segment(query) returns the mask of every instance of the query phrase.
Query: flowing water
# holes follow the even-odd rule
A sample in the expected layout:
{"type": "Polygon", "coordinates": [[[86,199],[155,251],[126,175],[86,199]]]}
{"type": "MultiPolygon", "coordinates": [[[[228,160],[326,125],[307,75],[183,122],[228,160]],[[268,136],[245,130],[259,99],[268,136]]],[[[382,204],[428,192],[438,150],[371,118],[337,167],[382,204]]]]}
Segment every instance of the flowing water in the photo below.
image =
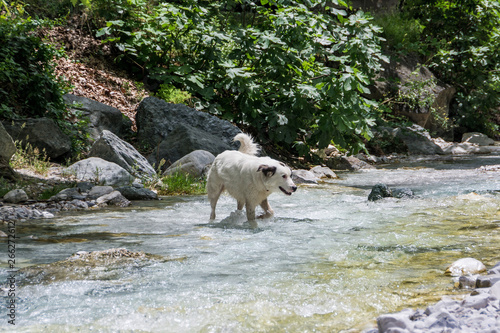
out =
{"type": "MultiPolygon", "coordinates": [[[[250,228],[243,213],[235,211],[236,202],[228,196],[222,197],[217,208],[218,220],[208,224],[209,204],[204,196],[168,198],[157,202],[137,202],[129,209],[98,211],[62,216],[49,220],[18,222],[17,227],[16,268],[50,263],[64,259],[78,251],[92,251],[123,247],[132,251],[143,251],[170,259],[137,266],[127,266],[75,279],[54,278],[39,282],[20,280],[16,288],[16,330],[22,332],[338,332],[345,330],[356,332],[375,325],[375,316],[409,307],[421,309],[447,295],[461,295],[454,287],[452,278],[444,275],[445,268],[455,260],[464,257],[473,257],[482,261],[488,266],[500,261],[500,169],[489,170],[477,169],[480,164],[500,164],[500,158],[484,158],[470,162],[392,168],[341,174],[340,179],[318,186],[301,186],[291,197],[273,193],[269,200],[276,213],[275,218],[259,221],[258,228],[250,228]],[[410,187],[418,197],[412,199],[386,199],[376,202],[366,201],[371,187],[377,183],[385,183],[392,187],[410,187]]],[[[7,255],[1,257],[0,280],[7,281],[7,255]]],[[[5,315],[1,315],[0,330],[12,330],[5,315]]]]}

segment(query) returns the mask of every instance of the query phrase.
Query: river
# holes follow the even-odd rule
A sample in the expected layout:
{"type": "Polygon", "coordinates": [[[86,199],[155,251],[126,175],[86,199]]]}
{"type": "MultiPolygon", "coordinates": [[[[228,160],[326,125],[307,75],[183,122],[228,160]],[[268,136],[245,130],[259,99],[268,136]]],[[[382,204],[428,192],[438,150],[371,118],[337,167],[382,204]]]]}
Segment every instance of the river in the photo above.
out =
{"type": "MultiPolygon", "coordinates": [[[[373,326],[378,315],[407,308],[423,308],[446,295],[459,295],[463,292],[455,290],[452,278],[443,274],[447,266],[461,257],[474,257],[489,266],[500,260],[500,168],[479,168],[485,164],[500,165],[500,157],[485,157],[446,163],[435,162],[409,166],[399,165],[374,170],[339,174],[340,178],[317,186],[301,186],[291,197],[273,193],[269,200],[277,216],[261,222],[253,229],[245,220],[245,214],[235,211],[236,202],[228,196],[222,196],[217,209],[218,220],[208,224],[210,208],[205,196],[168,197],[156,202],[135,202],[132,208],[61,214],[51,220],[33,220],[17,223],[16,265],[18,269],[62,260],[77,252],[125,248],[132,251],[142,251],[171,259],[138,266],[129,266],[75,279],[50,279],[39,283],[20,279],[16,287],[16,332],[340,332],[346,329],[354,333],[373,326]],[[367,200],[371,187],[377,183],[411,188],[417,197],[412,199],[385,199],[374,203],[367,200]]],[[[1,257],[0,280],[8,279],[7,255],[1,257]]],[[[5,314],[0,320],[0,330],[13,330],[5,314]]]]}

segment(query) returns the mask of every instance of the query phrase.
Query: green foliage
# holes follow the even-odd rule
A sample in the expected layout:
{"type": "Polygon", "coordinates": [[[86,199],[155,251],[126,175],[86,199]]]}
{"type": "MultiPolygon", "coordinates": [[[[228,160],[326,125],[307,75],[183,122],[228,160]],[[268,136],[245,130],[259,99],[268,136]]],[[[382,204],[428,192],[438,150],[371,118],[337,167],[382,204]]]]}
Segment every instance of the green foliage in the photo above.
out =
{"type": "Polygon", "coordinates": [[[9,14],[0,15],[0,118],[38,117],[46,116],[58,119],[62,119],[65,108],[62,96],[65,87],[64,83],[55,77],[52,59],[60,55],[58,50],[42,41],[34,32],[41,22],[22,17],[23,11],[12,7],[9,14]]]}
{"type": "Polygon", "coordinates": [[[192,95],[185,91],[178,89],[171,85],[166,84],[162,84],[161,83],[160,88],[156,94],[156,97],[160,98],[168,102],[176,104],[185,103],[185,102],[190,100],[192,95]]]}
{"type": "Polygon", "coordinates": [[[418,20],[398,11],[391,12],[377,15],[374,20],[374,24],[381,27],[383,31],[381,36],[386,40],[385,44],[388,50],[392,52],[395,51],[402,54],[419,53],[423,52],[420,41],[421,39],[424,26],[422,26],[418,20]]]}
{"type": "Polygon", "coordinates": [[[195,195],[205,194],[206,181],[181,172],[177,172],[173,174],[162,178],[161,181],[161,186],[157,190],[159,195],[180,195],[184,194],[195,195]]]}
{"type": "Polygon", "coordinates": [[[51,164],[44,150],[40,152],[38,148],[34,148],[31,144],[27,143],[23,145],[19,140],[15,142],[17,148],[16,152],[12,157],[10,161],[10,166],[14,169],[28,169],[38,174],[42,175],[46,175],[51,165],[51,164]]]}
{"type": "Polygon", "coordinates": [[[247,127],[287,147],[293,146],[304,155],[312,146],[325,147],[332,141],[355,152],[363,148],[362,138],[369,139],[374,103],[362,97],[384,58],[380,50],[379,29],[370,23],[371,17],[361,12],[350,15],[344,10],[329,8],[324,1],[267,1],[253,2],[245,1],[201,2],[189,0],[156,4],[143,0],[118,3],[115,18],[109,20],[98,36],[104,35],[120,49],[127,58],[161,82],[179,87],[198,99],[197,107],[247,127]]]}
{"type": "Polygon", "coordinates": [[[15,6],[4,4],[5,9],[0,16],[0,119],[16,119],[46,117],[54,119],[65,133],[73,139],[73,151],[78,152],[83,150],[86,135],[84,128],[85,123],[79,119],[75,124],[68,121],[69,116],[63,97],[68,88],[67,84],[60,78],[56,77],[54,69],[54,59],[63,56],[63,52],[45,42],[37,33],[37,29],[47,23],[40,20],[34,20],[25,14],[24,7],[19,5],[15,6]]]}
{"type": "Polygon", "coordinates": [[[491,120],[494,116],[500,103],[500,5],[498,1],[482,0],[464,0],[459,2],[444,0],[407,0],[408,15],[420,21],[424,27],[422,43],[430,66],[439,79],[457,88],[455,110],[455,119],[459,125],[469,130],[480,131],[490,135],[498,134],[498,126],[491,120]]]}

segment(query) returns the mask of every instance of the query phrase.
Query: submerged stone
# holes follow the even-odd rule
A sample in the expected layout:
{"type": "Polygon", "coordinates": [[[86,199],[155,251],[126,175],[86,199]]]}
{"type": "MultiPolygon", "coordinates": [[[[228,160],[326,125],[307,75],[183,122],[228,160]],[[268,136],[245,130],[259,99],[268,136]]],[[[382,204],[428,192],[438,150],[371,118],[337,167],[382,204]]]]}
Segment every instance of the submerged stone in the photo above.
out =
{"type": "Polygon", "coordinates": [[[32,266],[20,269],[19,272],[22,278],[28,282],[33,284],[55,282],[63,280],[99,280],[116,279],[120,277],[120,273],[130,268],[139,268],[147,266],[157,262],[164,262],[172,260],[161,256],[145,253],[141,251],[138,252],[130,251],[124,248],[115,248],[103,251],[95,251],[91,252],[83,251],[79,251],[65,260],[59,261],[52,263],[32,266]]]}

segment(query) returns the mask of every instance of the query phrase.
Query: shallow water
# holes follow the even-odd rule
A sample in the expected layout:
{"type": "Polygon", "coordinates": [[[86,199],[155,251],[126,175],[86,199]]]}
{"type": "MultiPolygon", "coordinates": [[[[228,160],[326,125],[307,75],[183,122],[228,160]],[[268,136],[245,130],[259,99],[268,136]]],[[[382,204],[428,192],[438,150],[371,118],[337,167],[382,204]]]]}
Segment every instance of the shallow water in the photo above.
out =
{"type": "MultiPolygon", "coordinates": [[[[453,278],[444,275],[445,268],[455,260],[464,257],[473,257],[491,266],[500,260],[500,171],[483,171],[476,168],[482,163],[423,165],[417,168],[403,167],[342,174],[340,180],[314,187],[302,186],[290,197],[275,193],[269,198],[277,217],[259,222],[258,228],[252,229],[241,212],[235,212],[236,201],[226,196],[222,197],[217,208],[218,218],[214,223],[207,223],[210,209],[205,196],[170,198],[157,202],[137,203],[130,209],[100,211],[59,217],[54,219],[23,222],[17,224],[16,268],[63,260],[79,250],[91,251],[122,247],[163,256],[174,260],[103,272],[100,279],[65,280],[57,279],[36,284],[31,281],[20,281],[17,290],[16,330],[30,332],[129,332],[337,332],[349,329],[361,330],[375,325],[375,316],[409,307],[424,307],[447,295],[461,295],[453,287],[453,278]],[[368,203],[367,197],[372,186],[380,182],[396,187],[410,187],[418,197],[410,200],[388,199],[368,203]]],[[[7,257],[2,255],[0,281],[7,280],[7,257]]],[[[10,330],[5,315],[0,320],[0,329],[10,330]]],[[[491,165],[500,162],[495,160],[484,160],[491,165]]]]}

